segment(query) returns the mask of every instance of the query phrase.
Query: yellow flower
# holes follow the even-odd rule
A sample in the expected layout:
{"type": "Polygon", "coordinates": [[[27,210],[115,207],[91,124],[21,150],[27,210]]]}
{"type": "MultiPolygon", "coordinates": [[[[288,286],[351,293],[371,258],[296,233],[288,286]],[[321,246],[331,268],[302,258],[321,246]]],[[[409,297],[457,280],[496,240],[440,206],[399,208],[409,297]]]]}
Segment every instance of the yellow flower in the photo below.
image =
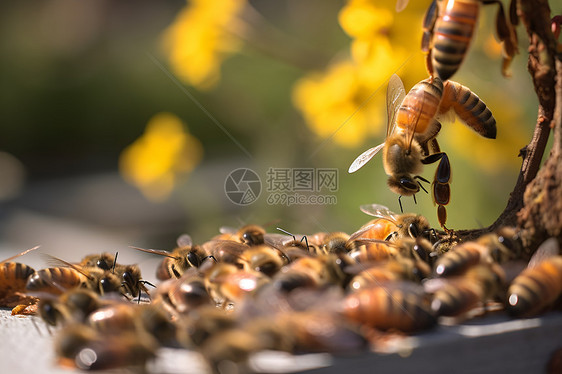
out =
{"type": "Polygon", "coordinates": [[[164,48],[167,54],[173,71],[182,80],[200,89],[212,89],[220,79],[220,68],[223,60],[229,55],[240,49],[240,41],[232,32],[241,26],[237,23],[237,16],[248,0],[191,0],[187,6],[181,11],[174,22],[165,32],[163,39],[164,48]]]}
{"type": "Polygon", "coordinates": [[[149,199],[157,201],[165,200],[170,194],[176,184],[178,175],[191,172],[200,161],[202,157],[202,146],[199,140],[185,131],[185,125],[173,114],[163,112],[152,117],[146,127],[144,134],[122,151],[119,162],[120,171],[125,180],[134,185],[149,199]]]}
{"type": "Polygon", "coordinates": [[[370,38],[377,34],[384,34],[388,32],[394,20],[394,13],[388,9],[377,7],[374,2],[363,0],[351,0],[342,9],[339,14],[339,22],[344,31],[353,38],[370,38]]]}
{"type": "Polygon", "coordinates": [[[375,105],[370,100],[371,90],[362,83],[354,62],[344,61],[332,65],[325,74],[311,74],[298,81],[293,90],[293,101],[295,105],[302,113],[306,121],[315,133],[324,139],[333,136],[334,141],[342,146],[355,147],[362,143],[365,135],[372,128],[378,128],[383,123],[380,109],[380,105],[375,105]]]}

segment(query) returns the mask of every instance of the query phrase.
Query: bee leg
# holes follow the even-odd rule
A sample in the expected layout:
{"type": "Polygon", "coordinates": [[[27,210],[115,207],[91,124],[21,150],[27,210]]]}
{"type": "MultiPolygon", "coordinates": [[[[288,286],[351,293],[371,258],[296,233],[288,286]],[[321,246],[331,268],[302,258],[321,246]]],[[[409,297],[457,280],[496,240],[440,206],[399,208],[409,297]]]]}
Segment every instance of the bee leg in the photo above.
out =
{"type": "MultiPolygon", "coordinates": [[[[449,204],[450,198],[451,169],[448,157],[443,151],[440,155],[440,161],[436,171],[435,178],[433,184],[433,195],[434,201],[438,206],[438,219],[441,226],[447,232],[451,231],[446,228],[445,224],[447,216],[445,205],[449,204]]],[[[434,156],[432,155],[427,157],[434,156]]]]}

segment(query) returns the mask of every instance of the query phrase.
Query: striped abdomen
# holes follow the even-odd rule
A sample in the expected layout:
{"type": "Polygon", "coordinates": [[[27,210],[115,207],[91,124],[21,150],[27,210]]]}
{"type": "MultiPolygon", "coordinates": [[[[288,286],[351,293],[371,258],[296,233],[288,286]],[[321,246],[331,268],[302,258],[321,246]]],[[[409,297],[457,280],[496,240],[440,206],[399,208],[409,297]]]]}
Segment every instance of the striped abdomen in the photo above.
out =
{"type": "Polygon", "coordinates": [[[387,287],[387,285],[360,290],[357,292],[349,294],[345,299],[344,304],[344,315],[351,320],[372,327],[385,330],[394,329],[406,332],[416,331],[428,328],[434,325],[436,321],[423,294],[403,288],[387,287]]]}
{"type": "Polygon", "coordinates": [[[438,17],[435,23],[433,34],[432,65],[438,76],[444,81],[448,79],[457,71],[465,56],[473,34],[479,13],[480,1],[474,0],[448,0],[442,2],[438,17]]]}
{"type": "Polygon", "coordinates": [[[24,264],[15,262],[5,262],[0,264],[0,299],[15,292],[24,292],[27,281],[30,275],[34,273],[34,269],[24,264]]]}
{"type": "Polygon", "coordinates": [[[477,306],[482,300],[482,291],[477,284],[468,280],[464,281],[458,280],[459,281],[449,283],[435,293],[431,306],[433,311],[439,316],[457,316],[470,310],[477,306]]]}
{"type": "Polygon", "coordinates": [[[468,126],[482,136],[488,138],[495,139],[496,135],[496,121],[491,112],[484,102],[468,88],[456,82],[451,81],[447,81],[444,88],[442,101],[440,110],[442,114],[453,108],[458,117],[468,126]]]}
{"type": "Polygon", "coordinates": [[[535,267],[526,269],[518,276],[513,281],[508,291],[508,301],[507,310],[511,315],[518,316],[528,316],[536,314],[552,303],[559,297],[562,292],[562,256],[555,256],[544,260],[535,267]]]}
{"type": "Polygon", "coordinates": [[[485,247],[475,242],[467,242],[458,246],[442,255],[437,261],[435,265],[435,273],[439,276],[444,276],[457,275],[462,273],[471,266],[479,263],[481,259],[485,247]]]}
{"type": "Polygon", "coordinates": [[[27,291],[42,292],[46,292],[56,294],[61,294],[65,291],[80,286],[88,280],[84,275],[72,268],[60,267],[48,268],[39,270],[29,277],[26,286],[27,291]]]}
{"type": "Polygon", "coordinates": [[[396,117],[396,126],[404,130],[414,127],[417,134],[423,134],[430,129],[430,125],[433,123],[440,104],[443,92],[443,84],[438,78],[434,78],[431,84],[431,77],[418,83],[408,92],[398,110],[396,117]]]}

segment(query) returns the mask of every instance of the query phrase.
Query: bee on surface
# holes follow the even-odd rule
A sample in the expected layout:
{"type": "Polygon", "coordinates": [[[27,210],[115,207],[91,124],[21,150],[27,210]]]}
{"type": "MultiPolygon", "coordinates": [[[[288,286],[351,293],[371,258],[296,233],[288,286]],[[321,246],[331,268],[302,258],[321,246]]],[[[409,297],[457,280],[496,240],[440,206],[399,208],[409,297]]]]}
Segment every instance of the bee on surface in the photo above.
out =
{"type": "Polygon", "coordinates": [[[221,332],[238,327],[238,322],[233,313],[226,312],[224,309],[217,308],[214,304],[208,306],[203,306],[192,311],[187,318],[181,321],[182,327],[178,333],[178,337],[183,346],[189,349],[200,347],[207,342],[210,337],[218,335],[221,332]]]}
{"type": "Polygon", "coordinates": [[[211,298],[206,287],[204,278],[192,271],[187,271],[180,279],[172,279],[165,281],[158,286],[156,290],[156,295],[154,301],[155,304],[163,304],[164,308],[172,315],[179,313],[181,315],[186,314],[193,310],[202,306],[211,304],[211,298]]]}
{"type": "MultiPolygon", "coordinates": [[[[425,263],[420,261],[416,261],[410,258],[402,257],[397,257],[385,261],[364,265],[362,264],[355,267],[359,272],[350,280],[348,290],[355,291],[379,285],[389,281],[409,281],[419,283],[424,279],[429,277],[430,273],[430,267],[425,263]]],[[[347,270],[351,272],[352,268],[347,270]]]]}
{"type": "Polygon", "coordinates": [[[400,198],[404,196],[415,196],[423,187],[420,181],[430,183],[419,175],[424,165],[439,161],[433,188],[433,198],[438,207],[439,224],[447,231],[445,205],[449,203],[450,192],[451,170],[448,158],[440,149],[436,139],[441,127],[437,119],[451,110],[468,126],[484,137],[496,138],[496,122],[490,111],[480,99],[466,87],[451,81],[442,82],[439,78],[429,78],[418,83],[406,95],[403,83],[396,74],[390,78],[387,94],[388,122],[385,142],[364,152],[352,164],[349,169],[350,174],[356,171],[382,150],[384,172],[389,176],[388,185],[391,190],[400,195],[399,200],[401,211],[403,211],[400,198]]]}
{"type": "Polygon", "coordinates": [[[457,71],[465,56],[473,35],[480,11],[481,3],[487,4],[494,3],[498,5],[498,12],[496,16],[496,31],[499,39],[502,44],[504,58],[502,65],[502,72],[503,76],[509,76],[509,66],[514,56],[518,52],[517,37],[514,26],[518,23],[516,12],[516,1],[511,1],[509,10],[511,23],[507,21],[502,3],[498,1],[466,0],[434,0],[428,9],[423,24],[422,51],[427,54],[426,61],[427,68],[431,76],[435,74],[443,81],[447,80],[457,71]]]}
{"type": "Polygon", "coordinates": [[[433,299],[431,305],[432,310],[439,316],[458,316],[466,313],[478,306],[494,299],[503,300],[505,293],[505,274],[499,265],[495,264],[479,264],[469,268],[462,275],[455,277],[447,278],[443,286],[438,288],[434,293],[433,299]]]}
{"type": "Polygon", "coordinates": [[[205,271],[205,284],[209,293],[215,301],[225,307],[230,303],[237,303],[241,301],[246,297],[254,292],[266,283],[270,281],[269,277],[260,272],[252,270],[243,270],[231,264],[222,262],[218,262],[209,269],[205,271]]]}
{"type": "Polygon", "coordinates": [[[221,236],[217,239],[224,240],[230,240],[235,241],[246,244],[250,246],[259,245],[264,244],[265,240],[266,232],[264,228],[258,225],[250,224],[251,225],[246,225],[237,230],[232,228],[224,227],[220,227],[221,236]]]}
{"type": "Polygon", "coordinates": [[[426,329],[435,325],[436,320],[430,308],[430,300],[419,285],[407,282],[387,282],[382,285],[359,290],[346,296],[343,303],[343,315],[352,321],[382,330],[398,330],[404,332],[411,332],[426,329]]]}
{"type": "Polygon", "coordinates": [[[160,280],[166,280],[172,278],[180,278],[185,271],[192,267],[198,268],[208,256],[208,254],[202,246],[194,245],[190,236],[186,234],[182,234],[177,240],[177,247],[171,252],[161,250],[132,247],[133,248],[145,252],[158,255],[165,257],[157,268],[156,278],[160,280]]]}
{"type": "Polygon", "coordinates": [[[79,263],[80,267],[93,268],[99,268],[103,270],[110,270],[116,266],[116,259],[117,255],[113,255],[105,252],[101,254],[88,255],[83,258],[79,263]]]}
{"type": "Polygon", "coordinates": [[[36,246],[15,255],[0,262],[0,307],[11,307],[23,300],[24,296],[23,294],[26,290],[27,279],[36,271],[31,267],[21,263],[10,261],[40,247],[36,246]]]}
{"type": "Polygon", "coordinates": [[[311,257],[302,257],[285,266],[273,277],[271,285],[279,291],[289,292],[298,288],[318,288],[327,285],[336,285],[341,287],[345,287],[353,275],[346,272],[346,268],[355,264],[355,261],[344,253],[330,253],[328,254],[311,257]]]}
{"type": "Polygon", "coordinates": [[[460,274],[470,267],[479,263],[489,264],[493,263],[502,264],[517,259],[520,255],[522,249],[516,239],[514,230],[509,228],[502,228],[496,233],[485,234],[475,241],[471,241],[459,244],[439,257],[436,261],[435,266],[435,275],[443,277],[460,274]]]}
{"type": "Polygon", "coordinates": [[[107,303],[101,300],[96,293],[88,289],[82,288],[75,288],[65,292],[57,298],[51,297],[42,297],[39,302],[38,312],[43,321],[52,326],[56,326],[68,324],[73,322],[80,323],[84,322],[88,315],[107,303]]]}
{"type": "Polygon", "coordinates": [[[58,357],[58,363],[62,366],[84,370],[106,370],[126,367],[143,368],[148,361],[156,356],[157,342],[149,334],[128,333],[106,336],[100,334],[92,328],[79,324],[66,326],[60,331],[55,340],[55,351],[58,357]]]}
{"type": "Polygon", "coordinates": [[[530,261],[530,266],[521,272],[512,282],[508,290],[507,310],[510,315],[518,317],[526,317],[535,315],[542,311],[551,305],[559,298],[562,293],[562,256],[559,254],[560,246],[558,242],[555,238],[550,238],[541,245],[530,261]],[[554,247],[554,251],[550,250],[554,247]]]}
{"type": "Polygon", "coordinates": [[[242,257],[247,262],[247,269],[260,272],[270,277],[271,277],[283,267],[284,261],[280,254],[280,252],[274,248],[264,245],[260,245],[251,247],[243,252],[242,257]]]}
{"type": "Polygon", "coordinates": [[[360,210],[364,213],[377,218],[371,221],[374,226],[362,237],[385,240],[391,240],[397,238],[412,238],[425,237],[430,240],[434,234],[434,230],[430,226],[429,221],[424,216],[409,213],[403,214],[397,214],[393,212],[385,206],[377,204],[368,204],[360,206],[360,210]]]}

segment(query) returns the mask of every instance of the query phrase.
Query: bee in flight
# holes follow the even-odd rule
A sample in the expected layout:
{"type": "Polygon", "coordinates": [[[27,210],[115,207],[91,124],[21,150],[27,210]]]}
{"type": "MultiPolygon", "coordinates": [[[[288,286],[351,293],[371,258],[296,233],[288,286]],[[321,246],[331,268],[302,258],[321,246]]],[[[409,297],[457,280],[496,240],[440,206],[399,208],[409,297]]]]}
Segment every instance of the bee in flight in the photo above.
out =
{"type": "MultiPolygon", "coordinates": [[[[498,8],[495,21],[496,34],[502,46],[503,59],[502,66],[502,72],[503,76],[510,76],[509,67],[514,56],[518,51],[518,41],[515,28],[518,24],[516,0],[511,0],[509,8],[509,22],[507,18],[502,3],[498,0],[433,0],[430,5],[423,20],[423,35],[421,44],[422,50],[426,55],[426,66],[431,76],[435,75],[444,81],[448,79],[454,75],[463,61],[473,37],[475,27],[478,20],[481,5],[496,4],[498,8]]],[[[401,12],[407,5],[409,0],[396,0],[396,11],[401,12]]]]}
{"type": "Polygon", "coordinates": [[[430,164],[439,161],[433,184],[433,198],[438,207],[438,217],[440,225],[446,230],[446,212],[445,205],[449,204],[450,194],[451,169],[448,157],[445,152],[441,151],[436,139],[441,127],[439,120],[451,110],[468,126],[485,138],[496,138],[496,122],[491,112],[480,98],[463,85],[452,81],[442,82],[438,77],[425,79],[417,84],[406,95],[402,80],[395,73],[389,80],[386,101],[388,113],[386,138],[385,142],[369,149],[356,158],[349,168],[350,173],[357,171],[382,150],[383,168],[389,177],[387,184],[391,190],[400,195],[399,200],[401,211],[403,211],[400,197],[405,196],[414,196],[421,189],[425,190],[421,182],[430,183],[420,175],[424,164],[430,164]]]}

